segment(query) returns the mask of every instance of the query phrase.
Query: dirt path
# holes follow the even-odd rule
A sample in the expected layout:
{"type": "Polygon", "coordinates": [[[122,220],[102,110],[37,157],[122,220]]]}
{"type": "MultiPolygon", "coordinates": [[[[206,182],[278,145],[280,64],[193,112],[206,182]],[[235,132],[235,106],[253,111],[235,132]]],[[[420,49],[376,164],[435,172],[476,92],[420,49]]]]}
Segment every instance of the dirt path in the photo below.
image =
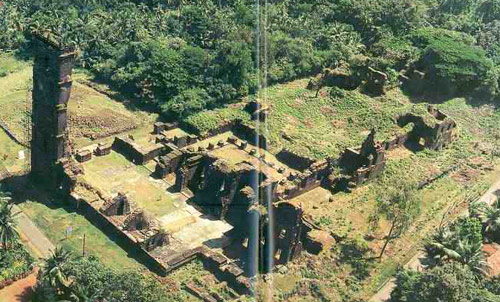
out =
{"type": "MultiPolygon", "coordinates": [[[[390,295],[395,286],[395,278],[392,278],[382,287],[380,289],[375,295],[370,298],[369,302],[380,302],[387,301],[390,297],[390,295]]],[[[479,199],[480,202],[484,202],[488,204],[492,204],[497,198],[495,192],[500,189],[500,178],[490,187],[486,193],[482,195],[479,199]]],[[[420,259],[422,259],[425,255],[423,251],[419,251],[404,267],[407,269],[416,270],[422,270],[423,268],[420,259]]],[[[467,210],[462,213],[463,217],[469,215],[467,210]]]]}
{"type": "MultiPolygon", "coordinates": [[[[18,224],[18,229],[23,243],[29,247],[39,258],[47,258],[55,247],[27,216],[16,206],[14,206],[14,213],[19,213],[16,217],[18,224]]],[[[33,292],[32,289],[35,286],[37,277],[38,269],[36,269],[34,273],[23,279],[17,281],[11,285],[6,287],[0,291],[0,302],[29,302],[33,292]]]]}
{"type": "Polygon", "coordinates": [[[0,302],[28,302],[31,297],[33,292],[32,288],[35,286],[37,277],[37,270],[27,277],[23,279],[17,281],[11,285],[6,287],[0,291],[0,302]]]}
{"type": "Polygon", "coordinates": [[[19,213],[16,217],[18,224],[18,229],[26,240],[31,249],[41,258],[48,258],[51,254],[55,247],[52,243],[37,227],[29,218],[26,214],[22,212],[18,206],[14,206],[14,213],[19,213]]]}

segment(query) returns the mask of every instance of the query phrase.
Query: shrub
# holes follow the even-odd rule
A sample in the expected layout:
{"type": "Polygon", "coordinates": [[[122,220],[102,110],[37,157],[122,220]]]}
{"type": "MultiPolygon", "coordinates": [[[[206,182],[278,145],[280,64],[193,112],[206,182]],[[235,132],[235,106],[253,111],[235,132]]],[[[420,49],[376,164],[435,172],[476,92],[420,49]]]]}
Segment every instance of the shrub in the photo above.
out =
{"type": "Polygon", "coordinates": [[[486,52],[482,49],[473,45],[473,38],[465,34],[441,29],[426,28],[418,30],[411,35],[411,39],[416,46],[423,50],[416,67],[426,72],[429,83],[433,88],[448,93],[463,93],[470,92],[479,88],[487,88],[492,92],[496,92],[497,87],[497,77],[494,72],[494,66],[491,60],[487,58],[486,52]]]}
{"type": "Polygon", "coordinates": [[[5,250],[6,249],[0,249],[0,284],[4,281],[10,280],[20,276],[25,273],[30,272],[33,268],[35,260],[27,251],[23,245],[17,243],[13,248],[5,250]]]}

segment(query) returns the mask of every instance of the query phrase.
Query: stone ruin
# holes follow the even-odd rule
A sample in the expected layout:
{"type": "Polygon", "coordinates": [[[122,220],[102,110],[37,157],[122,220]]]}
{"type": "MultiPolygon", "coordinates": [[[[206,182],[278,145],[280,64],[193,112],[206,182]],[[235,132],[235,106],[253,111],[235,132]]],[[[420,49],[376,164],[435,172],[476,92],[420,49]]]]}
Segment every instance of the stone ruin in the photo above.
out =
{"type": "Polygon", "coordinates": [[[67,127],[68,120],[67,105],[70,98],[72,83],[72,71],[76,55],[75,48],[65,47],[58,42],[56,37],[49,34],[34,34],[36,49],[33,70],[32,132],[33,136],[31,143],[31,176],[37,183],[44,184],[46,188],[57,189],[61,176],[60,172],[61,160],[69,156],[71,152],[67,127]]]}
{"type": "Polygon", "coordinates": [[[408,136],[408,140],[418,143],[423,142],[423,147],[433,150],[440,150],[450,144],[454,140],[456,124],[455,121],[432,105],[428,105],[427,111],[432,118],[424,115],[418,115],[413,113],[409,113],[397,117],[397,122],[399,126],[403,127],[411,123],[414,125],[413,129],[408,136]]]}
{"type": "Polygon", "coordinates": [[[153,216],[145,211],[141,209],[136,209],[134,212],[127,216],[123,224],[124,229],[128,231],[140,231],[144,230],[157,229],[158,225],[153,216]]]}
{"type": "Polygon", "coordinates": [[[336,87],[347,90],[354,90],[360,87],[361,91],[371,95],[378,96],[384,95],[387,91],[388,85],[388,75],[367,65],[369,63],[365,62],[360,65],[361,66],[353,67],[344,65],[334,69],[327,69],[323,70],[322,74],[310,80],[306,89],[312,90],[316,90],[319,94],[319,90],[324,87],[336,87]]]}
{"type": "Polygon", "coordinates": [[[111,152],[112,146],[111,144],[103,143],[99,143],[97,147],[94,152],[96,156],[102,156],[109,155],[111,152]]]}
{"type": "MultiPolygon", "coordinates": [[[[305,250],[316,255],[333,243],[333,238],[312,223],[304,212],[301,205],[294,202],[295,198],[320,186],[335,192],[344,185],[351,190],[382,173],[385,167],[387,152],[411,142],[423,143],[424,147],[437,151],[451,143],[455,136],[456,122],[433,106],[429,106],[426,112],[421,114],[409,113],[396,117],[396,123],[402,127],[413,124],[411,131],[383,142],[376,141],[376,131],[372,130],[361,146],[347,149],[342,153],[320,161],[306,158],[284,149],[276,155],[277,161],[266,158],[267,139],[255,129],[237,120],[226,124],[208,134],[169,137],[165,132],[177,128],[175,123],[155,123],[152,130],[153,142],[142,143],[131,136],[116,137],[113,144],[98,144],[94,150],[80,150],[75,155],[76,160],[82,162],[90,160],[93,153],[97,156],[107,156],[113,149],[140,165],[155,161],[155,178],[175,177],[175,187],[178,191],[196,196],[195,202],[206,212],[230,223],[234,228],[227,235],[236,243],[265,256],[259,259],[258,270],[270,272],[276,264],[284,264],[297,258],[305,250]],[[231,130],[236,135],[226,139],[202,144],[208,138],[231,130]],[[256,228],[262,232],[252,232],[251,226],[257,221],[256,228]],[[225,157],[224,152],[233,154],[225,157]],[[273,230],[272,234],[263,230],[273,230]]],[[[204,246],[177,254],[168,249],[172,243],[167,233],[161,230],[159,221],[143,210],[136,207],[123,192],[111,198],[105,198],[102,193],[92,198],[79,196],[75,189],[78,176],[84,172],[69,155],[66,136],[66,106],[71,86],[71,70],[74,51],[52,47],[48,49],[50,69],[56,71],[53,78],[58,80],[54,89],[47,91],[35,87],[46,76],[41,71],[48,63],[40,58],[35,60],[34,119],[34,132],[46,141],[34,140],[33,150],[40,150],[48,146],[40,155],[33,155],[34,175],[41,177],[49,173],[58,188],[62,188],[78,205],[82,204],[93,217],[113,229],[132,246],[136,246],[165,273],[199,257],[206,267],[243,292],[249,292],[251,287],[250,279],[257,271],[245,271],[222,255],[204,246]],[[60,125],[55,136],[39,117],[48,110],[58,113],[49,120],[51,125],[60,125]]],[[[387,76],[375,70],[371,70],[367,83],[375,93],[383,94],[387,76]]],[[[249,102],[245,108],[251,115],[253,120],[265,121],[270,109],[257,102],[249,102]]],[[[329,73],[330,81],[341,81],[347,86],[359,81],[348,74],[329,73]]],[[[53,80],[46,82],[52,86],[53,80]]]]}
{"type": "Polygon", "coordinates": [[[375,136],[376,132],[373,128],[361,147],[357,149],[349,148],[342,153],[339,160],[339,164],[344,174],[352,176],[348,180],[348,186],[352,188],[361,185],[367,180],[377,177],[384,169],[386,161],[385,154],[385,145],[375,141],[375,136]]]}
{"type": "Polygon", "coordinates": [[[120,192],[114,197],[108,200],[100,209],[101,212],[107,216],[121,216],[130,214],[135,207],[132,204],[124,193],[120,192]]]}

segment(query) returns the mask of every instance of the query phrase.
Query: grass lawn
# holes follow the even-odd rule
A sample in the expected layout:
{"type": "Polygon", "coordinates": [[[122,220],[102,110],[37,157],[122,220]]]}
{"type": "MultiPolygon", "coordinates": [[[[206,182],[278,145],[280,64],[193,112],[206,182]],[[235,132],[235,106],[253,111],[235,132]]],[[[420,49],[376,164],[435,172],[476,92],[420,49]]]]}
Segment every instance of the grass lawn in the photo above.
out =
{"type": "Polygon", "coordinates": [[[82,255],[83,239],[84,233],[86,241],[86,254],[96,256],[105,264],[116,270],[131,269],[141,269],[144,267],[132,258],[128,257],[127,253],[119,246],[105,235],[102,231],[93,225],[84,217],[64,207],[57,207],[49,203],[34,202],[28,201],[19,205],[23,211],[36,224],[55,245],[63,247],[71,251],[76,255],[82,255]],[[71,234],[66,239],[66,229],[72,228],[71,234]]]}
{"type": "MultiPolygon", "coordinates": [[[[69,129],[71,138],[75,141],[77,146],[83,146],[87,144],[93,139],[104,137],[134,129],[146,123],[152,124],[157,115],[130,109],[123,103],[116,101],[105,94],[99,92],[85,84],[88,80],[88,76],[76,70],[73,79],[74,79],[69,106],[69,129]]],[[[19,61],[11,54],[0,53],[0,117],[20,140],[26,140],[24,129],[30,116],[31,104],[32,70],[31,62],[19,61]],[[1,71],[4,66],[10,70],[2,76],[1,71]]]]}
{"type": "Polygon", "coordinates": [[[99,157],[94,157],[91,161],[84,163],[85,174],[84,179],[95,187],[109,194],[123,192],[127,194],[140,208],[144,209],[158,217],[165,215],[171,212],[175,209],[174,200],[166,190],[166,184],[160,181],[153,181],[150,177],[151,172],[144,167],[134,165],[119,153],[113,151],[110,155],[99,157]]]}
{"type": "Polygon", "coordinates": [[[16,58],[14,56],[12,53],[4,53],[0,52],[0,77],[4,77],[11,73],[12,73],[24,68],[25,66],[29,65],[29,62],[23,61],[16,58]]]}
{"type": "MultiPolygon", "coordinates": [[[[4,165],[10,172],[14,172],[22,170],[24,168],[25,160],[18,158],[19,152],[26,149],[24,147],[16,143],[0,128],[0,165],[4,165]]],[[[27,152],[24,156],[28,156],[27,152]]]]}

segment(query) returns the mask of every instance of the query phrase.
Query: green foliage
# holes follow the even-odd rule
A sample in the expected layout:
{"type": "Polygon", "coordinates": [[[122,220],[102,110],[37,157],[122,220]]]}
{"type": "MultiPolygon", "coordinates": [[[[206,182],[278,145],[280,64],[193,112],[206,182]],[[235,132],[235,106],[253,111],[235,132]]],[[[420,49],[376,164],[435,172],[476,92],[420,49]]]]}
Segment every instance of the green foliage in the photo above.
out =
{"type": "Polygon", "coordinates": [[[389,35],[383,37],[372,46],[371,50],[375,56],[371,62],[376,69],[386,71],[389,67],[399,71],[406,68],[418,59],[418,48],[412,45],[410,41],[404,38],[389,35]]]}
{"type": "Polygon", "coordinates": [[[103,265],[94,257],[76,259],[72,257],[66,252],[56,250],[56,253],[50,258],[39,276],[35,292],[35,301],[51,301],[54,297],[76,301],[98,301],[104,299],[110,302],[116,302],[135,301],[140,302],[159,301],[172,301],[166,292],[157,281],[149,277],[144,276],[137,272],[116,272],[103,265]]]}
{"type": "Polygon", "coordinates": [[[14,214],[13,209],[13,205],[7,197],[0,191],[0,242],[4,250],[11,248],[16,245],[19,238],[19,234],[16,229],[17,225],[17,221],[15,219],[16,214],[14,214]]]}
{"type": "Polygon", "coordinates": [[[401,188],[393,187],[391,191],[384,195],[378,195],[378,212],[383,215],[390,222],[390,227],[383,246],[380,252],[379,258],[381,259],[389,243],[393,240],[403,235],[410,227],[420,213],[420,202],[415,197],[415,192],[413,187],[409,183],[407,185],[401,188]]]}
{"type": "Polygon", "coordinates": [[[483,236],[481,230],[482,229],[481,222],[475,218],[461,218],[449,226],[441,229],[433,237],[425,246],[425,247],[430,266],[438,266],[448,262],[458,262],[468,266],[476,274],[486,274],[488,267],[482,249],[483,236]]]}
{"type": "Polygon", "coordinates": [[[436,267],[424,272],[420,272],[405,270],[399,272],[396,278],[396,286],[391,295],[390,302],[418,302],[422,301],[435,302],[445,301],[462,302],[476,302],[499,301],[500,297],[484,289],[482,284],[468,267],[457,263],[451,263],[440,267],[436,267]]]}
{"type": "Polygon", "coordinates": [[[211,103],[211,98],[205,90],[199,88],[182,91],[179,95],[177,95],[172,99],[161,105],[162,111],[167,114],[172,114],[176,116],[183,117],[200,111],[207,107],[207,105],[211,103]]]}
{"type": "Polygon", "coordinates": [[[13,247],[7,250],[3,249],[0,249],[0,283],[7,280],[10,280],[32,270],[35,260],[28,252],[23,245],[19,244],[15,244],[13,247]]]}
{"type": "Polygon", "coordinates": [[[470,205],[469,213],[471,217],[477,218],[482,224],[483,228],[482,228],[484,235],[494,240],[500,240],[500,203],[497,199],[492,205],[482,202],[476,202],[470,205]]]}
{"type": "Polygon", "coordinates": [[[226,107],[228,108],[217,109],[215,110],[201,112],[197,114],[189,116],[185,120],[186,125],[192,130],[198,133],[206,133],[219,127],[224,125],[226,123],[237,120],[250,121],[250,115],[245,111],[239,108],[226,107]]]}
{"type": "Polygon", "coordinates": [[[449,86],[449,89],[457,90],[460,92],[470,92],[477,88],[486,87],[495,93],[498,86],[498,79],[493,70],[493,64],[491,60],[487,58],[486,53],[483,49],[473,45],[473,38],[465,34],[440,29],[425,28],[412,32],[411,39],[415,45],[423,50],[417,67],[426,72],[431,84],[434,84],[434,88],[443,89],[442,85],[449,86]]]}
{"type": "Polygon", "coordinates": [[[420,63],[428,67],[438,80],[448,79],[456,87],[468,90],[483,86],[495,91],[497,76],[483,52],[469,42],[465,48],[461,41],[447,36],[440,28],[463,31],[477,38],[490,56],[498,61],[498,41],[480,33],[497,31],[493,24],[498,18],[498,0],[469,1],[453,0],[432,1],[392,0],[280,1],[261,6],[259,15],[255,14],[255,3],[251,1],[157,1],[87,1],[81,2],[41,0],[37,1],[13,0],[4,3],[0,10],[0,49],[17,49],[24,52],[32,52],[28,31],[51,32],[58,36],[64,44],[76,45],[79,52],[78,64],[93,71],[96,76],[135,98],[135,102],[144,104],[173,118],[224,105],[238,98],[256,92],[260,83],[269,84],[283,82],[318,73],[326,67],[336,67],[344,63],[351,63],[359,55],[367,56],[369,65],[388,74],[392,85],[399,85],[398,73],[412,65],[420,51],[423,55],[420,63]],[[434,24],[438,31],[423,29],[434,38],[428,45],[411,45],[405,35],[422,28],[423,24],[434,24]],[[209,97],[203,102],[196,95],[200,93],[199,88],[205,90],[209,97]],[[258,20],[261,32],[255,32],[258,20]],[[263,68],[257,72],[256,66],[263,68]]]}
{"type": "Polygon", "coordinates": [[[24,22],[23,14],[20,8],[15,6],[6,5],[2,5],[0,8],[0,49],[16,49],[24,43],[25,39],[24,35],[22,31],[23,27],[27,25],[24,22]]]}

